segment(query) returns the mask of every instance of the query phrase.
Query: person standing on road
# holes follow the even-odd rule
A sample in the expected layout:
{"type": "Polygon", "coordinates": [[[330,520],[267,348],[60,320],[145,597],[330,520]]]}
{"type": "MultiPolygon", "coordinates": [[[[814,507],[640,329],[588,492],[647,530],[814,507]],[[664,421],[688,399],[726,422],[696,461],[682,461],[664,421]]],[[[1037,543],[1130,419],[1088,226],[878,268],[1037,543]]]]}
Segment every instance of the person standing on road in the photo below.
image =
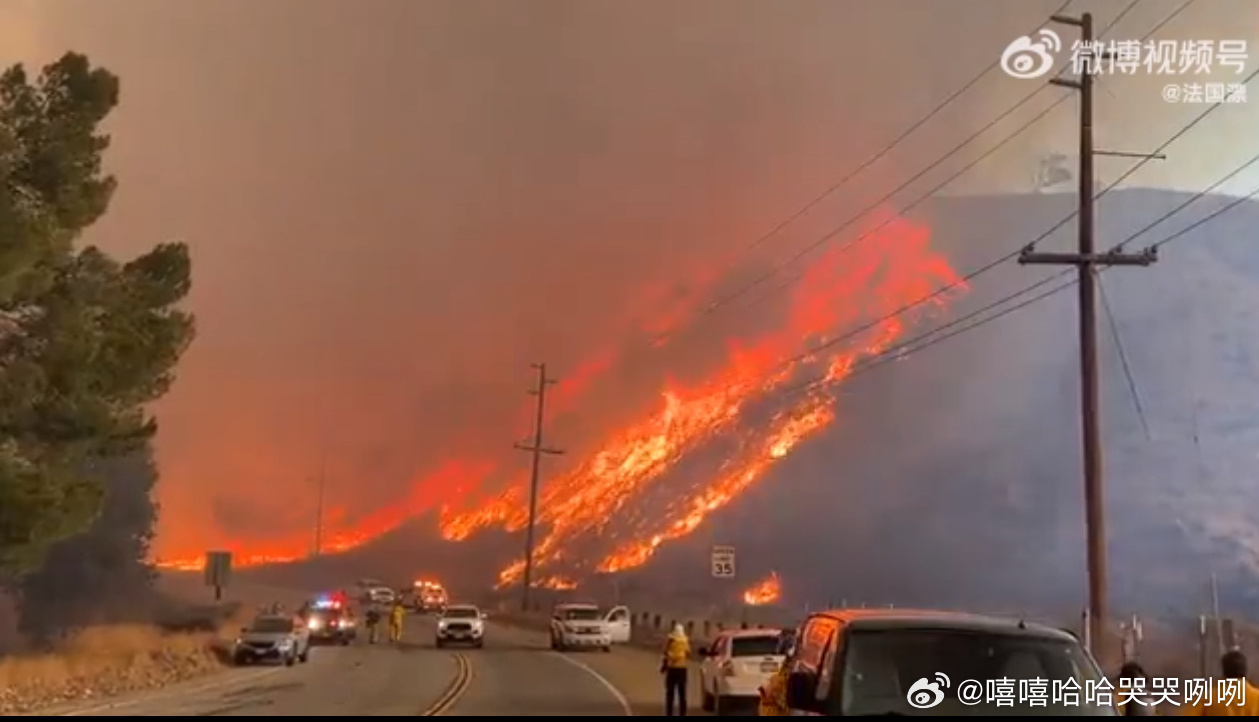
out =
{"type": "MultiPolygon", "coordinates": [[[[1229,700],[1210,699],[1210,702],[1192,707],[1185,711],[1185,716],[1259,716],[1259,690],[1247,681],[1247,659],[1241,651],[1233,650],[1224,654],[1221,660],[1222,679],[1240,680],[1240,686],[1230,705],[1229,700]]],[[[1218,693],[1218,686],[1212,693],[1218,693]]]]}
{"type": "Polygon", "coordinates": [[[379,610],[375,604],[371,604],[368,608],[365,615],[365,620],[368,632],[368,644],[375,644],[377,640],[378,630],[381,614],[379,610]]]}
{"type": "Polygon", "coordinates": [[[784,630],[780,637],[777,652],[784,660],[777,671],[758,690],[760,696],[758,704],[758,716],[789,716],[785,695],[786,683],[790,668],[789,662],[793,659],[796,647],[797,631],[794,629],[784,630]]]}
{"type": "Polygon", "coordinates": [[[401,641],[402,635],[403,623],[406,615],[405,609],[400,600],[395,600],[389,612],[389,642],[394,643],[401,641]]]}
{"type": "Polygon", "coordinates": [[[690,644],[682,624],[675,623],[666,641],[661,667],[664,678],[665,694],[665,716],[674,716],[675,700],[678,711],[676,716],[687,716],[688,661],[691,655],[690,644]]]}
{"type": "Polygon", "coordinates": [[[1117,707],[1121,716],[1157,716],[1157,701],[1147,690],[1149,678],[1142,666],[1134,661],[1128,661],[1122,665],[1116,690],[1120,690],[1116,695],[1118,699],[1117,707]]]}

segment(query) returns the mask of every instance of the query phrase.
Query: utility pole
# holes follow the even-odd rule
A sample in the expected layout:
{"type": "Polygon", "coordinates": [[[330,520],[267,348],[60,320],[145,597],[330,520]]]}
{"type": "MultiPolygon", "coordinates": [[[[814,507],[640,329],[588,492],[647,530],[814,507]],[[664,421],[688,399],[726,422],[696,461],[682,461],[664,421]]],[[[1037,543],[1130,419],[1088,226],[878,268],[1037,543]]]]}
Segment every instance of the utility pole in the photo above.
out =
{"type": "Polygon", "coordinates": [[[1079,77],[1074,80],[1053,78],[1051,84],[1076,89],[1080,93],[1078,249],[1076,253],[1037,253],[1029,246],[1019,257],[1020,264],[1071,265],[1079,269],[1079,327],[1082,433],[1088,585],[1089,637],[1098,660],[1107,660],[1108,643],[1105,627],[1108,618],[1103,453],[1101,442],[1098,353],[1097,349],[1096,268],[1110,266],[1148,266],[1158,259],[1153,247],[1133,255],[1117,250],[1098,254],[1095,249],[1095,216],[1094,159],[1096,155],[1162,159],[1158,156],[1095,150],[1093,140],[1094,74],[1103,58],[1097,47],[1091,13],[1083,13],[1079,18],[1057,15],[1051,17],[1052,22],[1079,28],[1081,33],[1079,77]]]}
{"type": "Polygon", "coordinates": [[[535,425],[532,444],[516,444],[514,448],[532,453],[532,460],[529,497],[528,524],[526,534],[525,562],[523,574],[522,612],[529,610],[532,585],[537,507],[540,477],[540,462],[543,454],[556,455],[563,454],[562,450],[543,447],[543,434],[546,388],[557,381],[548,377],[545,363],[531,364],[538,374],[537,386],[528,393],[537,397],[535,425]]]}
{"type": "Polygon", "coordinates": [[[324,520],[324,514],[326,483],[326,449],[321,452],[320,470],[318,478],[317,501],[314,535],[314,556],[319,557],[322,552],[322,543],[324,520]]]}

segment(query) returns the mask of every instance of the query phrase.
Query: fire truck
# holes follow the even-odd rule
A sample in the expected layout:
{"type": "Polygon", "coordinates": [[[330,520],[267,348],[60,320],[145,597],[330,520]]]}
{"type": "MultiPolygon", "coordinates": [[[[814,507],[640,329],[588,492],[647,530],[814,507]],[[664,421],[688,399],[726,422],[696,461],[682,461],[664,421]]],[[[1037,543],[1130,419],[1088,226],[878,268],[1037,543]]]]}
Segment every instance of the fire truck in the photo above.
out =
{"type": "Polygon", "coordinates": [[[440,583],[430,580],[415,580],[413,587],[413,608],[418,613],[434,613],[443,611],[448,602],[448,596],[446,591],[440,583]]]}

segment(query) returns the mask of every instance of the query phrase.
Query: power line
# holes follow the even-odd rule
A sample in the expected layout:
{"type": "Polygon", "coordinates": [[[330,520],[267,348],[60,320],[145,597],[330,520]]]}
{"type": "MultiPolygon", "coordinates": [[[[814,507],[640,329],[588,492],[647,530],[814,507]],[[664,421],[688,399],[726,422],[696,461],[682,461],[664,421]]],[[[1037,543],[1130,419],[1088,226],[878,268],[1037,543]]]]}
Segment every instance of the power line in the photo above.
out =
{"type": "Polygon", "coordinates": [[[1032,285],[1008,294],[977,309],[911,338],[886,348],[858,363],[840,379],[834,380],[828,377],[817,378],[778,390],[778,395],[789,395],[824,388],[841,380],[846,382],[855,376],[894,361],[898,361],[912,354],[990,323],[1054,295],[1075,285],[1075,279],[1067,279],[1042,292],[989,316],[985,315],[1035,290],[1063,280],[1070,272],[1065,270],[1049,276],[1032,285]],[[949,333],[938,335],[949,329],[949,333]]]}
{"type": "MultiPolygon", "coordinates": [[[[902,191],[947,161],[975,140],[1024,106],[1045,89],[1042,85],[929,165],[903,182],[893,190],[825,234],[784,261],[772,267],[754,280],[735,291],[719,299],[706,308],[703,315],[708,315],[728,305],[779,274],[783,270],[822,246],[886,203],[902,191]]],[[[900,210],[902,214],[922,203],[985,160],[1037,123],[1064,102],[1070,96],[1065,95],[1006,136],[997,144],[900,210]]],[[[887,220],[842,246],[842,250],[846,250],[871,237],[891,222],[887,220]]]]}
{"type": "MultiPolygon", "coordinates": [[[[754,250],[810,211],[820,203],[885,157],[954,102],[977,84],[992,71],[999,68],[1001,62],[999,57],[925,115],[921,117],[880,150],[853,169],[843,177],[770,230],[749,244],[747,251],[754,250]]],[[[1116,22],[1135,6],[1139,0],[1133,0],[1117,18],[1116,22]]],[[[1063,12],[1075,0],[1066,0],[1054,13],[1063,12]]],[[[1035,27],[1028,35],[1032,35],[1049,24],[1046,20],[1035,27]]]]}
{"type": "MultiPolygon", "coordinates": [[[[776,395],[781,397],[828,387],[840,381],[846,382],[854,377],[889,363],[902,360],[907,356],[983,326],[1075,286],[1076,279],[1066,278],[1072,271],[1063,269],[1028,286],[1003,296],[977,309],[880,351],[859,362],[840,379],[825,377],[814,378],[798,384],[778,389],[776,395]],[[1038,289],[1051,285],[1055,280],[1064,282],[987,317],[985,315],[1038,289]],[[949,333],[936,335],[951,328],[949,333]]],[[[1259,187],[1248,194],[1234,199],[1191,224],[1165,237],[1150,247],[1160,248],[1184,236],[1245,202],[1259,198],[1259,187]]],[[[1130,243],[1135,237],[1135,233],[1121,243],[1130,243]]]]}
{"type": "Polygon", "coordinates": [[[1115,345],[1117,354],[1133,406],[1144,435],[1147,441],[1152,439],[1150,428],[1135,378],[1131,368],[1122,335],[1119,326],[1104,285],[1099,274],[1096,279],[1099,297],[1105,315],[1112,340],[1115,345]]]}
{"type": "MultiPolygon", "coordinates": [[[[942,183],[899,210],[898,214],[904,214],[924,202],[1034,124],[1071,96],[1064,95],[1040,115],[1021,126],[985,154],[949,177],[942,183]]],[[[869,329],[890,318],[917,307],[965,284],[970,280],[1019,255],[1020,249],[981,268],[964,278],[947,285],[936,292],[894,312],[889,316],[857,329],[853,335],[869,329]]],[[[824,236],[815,244],[777,269],[754,281],[753,286],[763,282],[787,265],[833,237],[872,210],[896,195],[899,188],[884,197],[876,204],[858,214],[824,236]]],[[[938,165],[997,123],[1024,105],[1046,88],[1042,87],[1025,97],[1008,110],[937,161],[927,171],[938,165]]],[[[1147,40],[1197,2],[1197,0],[1185,0],[1143,35],[1138,41],[1147,40]]],[[[744,288],[710,305],[701,318],[746,292],[750,288],[744,288]]],[[[1139,0],[1133,0],[1102,30],[1103,35],[1134,9],[1139,0]]],[[[758,303],[792,285],[800,276],[796,276],[776,286],[754,301],[758,303]]],[[[1077,215],[1074,211],[1031,243],[1034,244],[1049,237],[1077,215]]],[[[843,248],[848,248],[869,237],[888,224],[885,222],[855,239],[843,248]]],[[[1102,195],[1115,187],[1145,163],[1141,163],[1105,190],[1102,195]]],[[[1065,63],[1058,73],[1066,69],[1065,63]]],[[[805,354],[813,353],[826,345],[805,354]]],[[[847,334],[842,341],[852,337],[847,334]]]]}
{"type": "MultiPolygon", "coordinates": [[[[1020,109],[1045,90],[1045,86],[1038,86],[1036,89],[952,148],[933,162],[903,182],[894,189],[786,260],[776,265],[744,286],[710,304],[700,317],[706,316],[726,306],[780,273],[784,269],[809,254],[852,226],[957,154],[987,132],[1020,109]]],[[[1002,139],[999,143],[899,211],[903,214],[930,198],[999,150],[1042,119],[1071,96],[1064,95],[1036,116],[1002,139]]],[[[889,224],[889,219],[845,244],[841,250],[845,250],[870,237],[889,224]]],[[[1140,0],[1130,0],[1129,4],[1103,29],[1102,34],[1108,31],[1132,10],[1140,0]]],[[[1055,74],[1061,73],[1070,63],[1063,65],[1055,74]]],[[[1151,33],[1166,24],[1166,20],[1156,27],[1151,33]]],[[[1174,17],[1178,10],[1168,17],[1174,17]]],[[[1187,4],[1196,1],[1187,0],[1187,4]]]]}
{"type": "Polygon", "coordinates": [[[1114,247],[1117,250],[1124,248],[1128,243],[1164,222],[1181,211],[1217,189],[1257,163],[1259,163],[1259,152],[1244,163],[1225,176],[1170,210],[1158,217],[1114,247]]]}
{"type": "MultiPolygon", "coordinates": [[[[1075,281],[1071,280],[1033,298],[969,326],[963,324],[1069,275],[1068,269],[1050,275],[1030,285],[1006,295],[973,311],[888,348],[870,357],[871,361],[854,368],[844,379],[893,361],[901,360],[905,355],[928,347],[998,319],[1075,285],[1075,281]],[[959,329],[919,346],[917,344],[953,327],[959,329]]],[[[1149,224],[1134,232],[1112,247],[1112,251],[1122,249],[1163,222],[1209,194],[1259,162],[1259,152],[1244,163],[1149,224]]],[[[1184,236],[1247,201],[1259,196],[1258,188],[1247,195],[1236,198],[1192,223],[1152,244],[1149,248],[1160,248],[1184,236]]],[[[807,359],[825,348],[833,346],[900,314],[892,313],[844,338],[835,339],[784,363],[791,364],[807,359]]],[[[828,378],[820,378],[779,390],[779,394],[789,394],[821,387],[832,383],[828,378]]]]}
{"type": "MultiPolygon", "coordinates": [[[[1134,408],[1146,439],[1151,440],[1152,436],[1139,389],[1134,376],[1117,319],[1100,275],[1098,275],[1098,290],[1103,309],[1108,321],[1108,325],[1134,408]]],[[[1143,227],[1115,246],[1116,250],[1121,249],[1133,240],[1147,232],[1220,187],[1259,162],[1259,154],[1255,154],[1247,161],[1203,190],[1171,209],[1143,227]]],[[[1225,208],[1235,207],[1236,203],[1232,203],[1225,208]]],[[[1151,248],[1158,248],[1157,244],[1151,248]]]]}
{"type": "MultiPolygon", "coordinates": [[[[909,313],[950,292],[964,287],[977,278],[1016,258],[1025,250],[1031,248],[1050,237],[1078,215],[1078,210],[1070,213],[1028,243],[988,262],[959,278],[944,285],[914,301],[905,304],[881,316],[860,325],[782,362],[779,366],[788,366],[811,357],[818,352],[846,342],[889,321],[909,313]]],[[[1112,191],[1153,159],[1153,156],[1165,150],[1225,103],[1221,101],[1212,105],[1174,134],[1150,155],[1141,160],[1095,196],[1095,200],[1100,199],[1112,191]]],[[[1139,236],[1241,172],[1259,160],[1256,158],[1182,204],[1113,248],[1106,253],[1121,252],[1126,245],[1139,236]]],[[[1243,87],[1259,74],[1257,70],[1240,83],[1243,87]]],[[[1182,9],[1197,0],[1188,0],[1182,9]]]]}
{"type": "Polygon", "coordinates": [[[1259,196],[1259,187],[1251,192],[1244,196],[1238,197],[1216,210],[1182,229],[1176,233],[1152,245],[1152,247],[1159,248],[1193,230],[1204,225],[1219,216],[1243,203],[1254,199],[1259,196]]]}
{"type": "MultiPolygon", "coordinates": [[[[904,358],[905,354],[924,348],[995,320],[1075,285],[1074,280],[1059,286],[1026,302],[969,326],[961,327],[966,323],[1068,275],[1071,270],[1062,270],[937,327],[888,348],[868,358],[873,360],[855,368],[845,376],[845,380],[862,371],[904,358]],[[943,331],[958,327],[962,328],[919,346],[915,345],[943,331]]],[[[1115,244],[1109,252],[1120,250],[1162,223],[1213,192],[1259,162],[1259,152],[1205,188],[1115,244]]],[[[1243,203],[1259,195],[1259,187],[1247,195],[1236,198],[1201,218],[1152,244],[1150,248],[1158,249],[1180,238],[1243,203]]],[[[842,337],[827,342],[806,353],[788,360],[783,365],[789,365],[809,358],[821,350],[836,345],[899,315],[901,312],[893,312],[842,337]]],[[[814,389],[833,383],[826,377],[778,390],[781,395],[814,389]]],[[[1017,254],[1009,254],[1007,260],[1017,254]]]]}

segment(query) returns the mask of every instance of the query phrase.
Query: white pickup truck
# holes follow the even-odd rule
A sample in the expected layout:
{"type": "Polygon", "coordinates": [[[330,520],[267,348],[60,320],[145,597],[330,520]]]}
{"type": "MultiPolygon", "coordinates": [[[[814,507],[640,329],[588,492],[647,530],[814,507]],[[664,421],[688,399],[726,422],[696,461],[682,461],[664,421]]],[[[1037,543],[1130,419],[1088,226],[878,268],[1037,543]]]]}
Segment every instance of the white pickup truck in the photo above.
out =
{"type": "Polygon", "coordinates": [[[613,644],[628,642],[632,631],[630,613],[627,607],[617,606],[603,613],[595,604],[570,603],[557,605],[553,611],[550,626],[551,649],[558,650],[601,648],[604,652],[610,652],[613,644]]]}

